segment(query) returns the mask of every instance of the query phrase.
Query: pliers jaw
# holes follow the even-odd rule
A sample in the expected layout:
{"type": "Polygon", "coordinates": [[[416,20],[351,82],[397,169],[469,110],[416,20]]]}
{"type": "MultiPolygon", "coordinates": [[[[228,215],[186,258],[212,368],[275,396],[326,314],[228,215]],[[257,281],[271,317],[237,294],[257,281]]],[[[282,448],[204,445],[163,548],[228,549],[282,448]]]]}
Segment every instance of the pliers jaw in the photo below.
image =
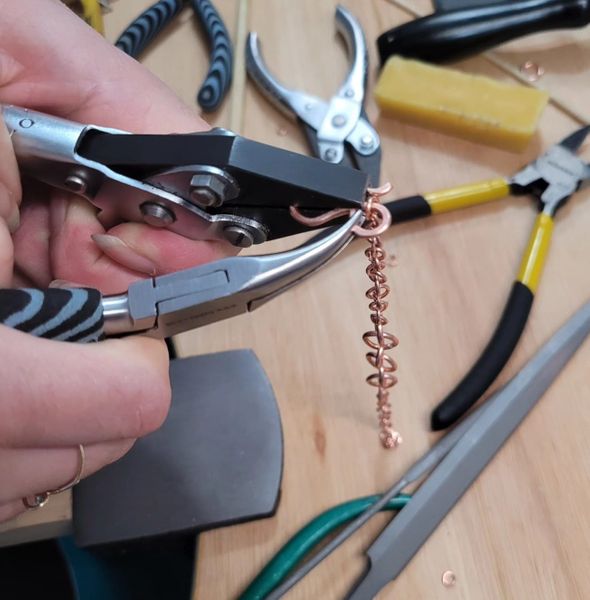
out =
{"type": "Polygon", "coordinates": [[[224,239],[242,247],[302,232],[308,229],[289,216],[289,207],[296,206],[313,214],[336,208],[359,209],[364,201],[368,182],[367,174],[252,141],[221,129],[195,134],[173,135],[135,135],[120,131],[79,124],[15,107],[4,107],[3,112],[22,171],[53,186],[70,190],[82,195],[101,210],[101,220],[107,225],[121,220],[147,223],[154,226],[163,227],[192,239],[224,239]]]}
{"type": "Polygon", "coordinates": [[[379,136],[370,123],[363,107],[367,73],[367,49],[362,29],[351,13],[339,5],[335,15],[337,28],[345,40],[351,59],[349,73],[340,88],[328,102],[300,91],[289,89],[278,81],[270,72],[263,59],[257,34],[253,32],[249,34],[246,45],[246,64],[248,72],[263,94],[287,116],[296,118],[303,126],[311,149],[316,156],[329,163],[347,166],[365,171],[369,176],[371,186],[377,186],[379,182],[381,153],[379,136]]]}
{"type": "Polygon", "coordinates": [[[132,283],[126,294],[104,297],[103,302],[104,330],[109,336],[133,333],[146,333],[154,337],[166,337],[240,314],[254,310],[312,274],[340,252],[354,237],[354,228],[365,220],[361,210],[355,212],[342,226],[289,251],[269,255],[232,257],[178,272],[132,283]]]}
{"type": "Polygon", "coordinates": [[[560,207],[577,191],[588,184],[590,180],[590,165],[580,158],[577,153],[590,132],[590,125],[578,130],[553,146],[545,153],[512,177],[510,183],[514,192],[531,194],[538,199],[541,211],[553,216],[560,207]]]}

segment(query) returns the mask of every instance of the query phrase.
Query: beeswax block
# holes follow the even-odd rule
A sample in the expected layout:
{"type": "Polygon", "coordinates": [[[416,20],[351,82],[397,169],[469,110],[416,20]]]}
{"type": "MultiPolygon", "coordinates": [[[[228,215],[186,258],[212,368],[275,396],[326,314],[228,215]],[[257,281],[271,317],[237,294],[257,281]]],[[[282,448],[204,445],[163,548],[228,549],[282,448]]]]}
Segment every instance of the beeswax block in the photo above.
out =
{"type": "Polygon", "coordinates": [[[386,62],[375,88],[375,98],[382,112],[408,122],[482,143],[517,152],[524,150],[535,132],[539,119],[548,100],[548,93],[519,85],[506,84],[483,76],[467,74],[459,71],[394,56],[386,62]]]}

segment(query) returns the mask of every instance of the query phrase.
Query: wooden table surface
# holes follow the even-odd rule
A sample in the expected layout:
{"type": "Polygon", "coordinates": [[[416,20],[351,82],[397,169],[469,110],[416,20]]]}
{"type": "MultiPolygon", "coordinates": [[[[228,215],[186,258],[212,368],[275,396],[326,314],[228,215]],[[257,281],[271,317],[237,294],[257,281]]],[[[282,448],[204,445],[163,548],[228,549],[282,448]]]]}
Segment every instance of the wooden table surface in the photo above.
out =
{"type": "MultiPolygon", "coordinates": [[[[382,451],[377,441],[373,393],[363,381],[368,372],[361,335],[369,326],[362,243],[354,244],[326,269],[256,312],[179,336],[177,343],[182,356],[243,347],[253,347],[269,375],[280,406],[284,430],[285,462],[281,501],[275,517],[200,535],[195,599],[234,599],[279,547],[313,516],[338,502],[386,489],[437,437],[428,430],[429,410],[453,387],[487,342],[502,310],[535,217],[534,205],[528,198],[510,198],[505,201],[394,227],[385,235],[385,246],[399,262],[389,273],[392,284],[390,329],[401,339],[394,356],[399,363],[399,382],[392,394],[396,422],[405,442],[395,451],[382,451]]],[[[590,346],[587,342],[540,403],[393,584],[384,589],[378,598],[443,599],[590,599],[590,346]],[[447,568],[456,573],[455,587],[443,588],[440,577],[447,568]]],[[[371,64],[367,110],[380,135],[383,150],[382,179],[393,183],[396,195],[414,194],[510,173],[579,125],[567,112],[590,120],[590,44],[586,32],[559,32],[521,40],[459,65],[461,69],[513,82],[525,60],[537,61],[547,72],[538,83],[566,107],[547,106],[537,136],[525,154],[517,155],[466,142],[381,117],[371,95],[377,61],[374,40],[383,30],[413,18],[410,12],[387,0],[343,1],[360,20],[367,38],[371,64]]],[[[243,44],[247,31],[258,31],[269,68],[287,84],[328,99],[346,74],[347,57],[334,29],[334,1],[298,0],[248,1],[216,0],[236,43],[238,68],[230,98],[209,121],[253,139],[300,152],[308,152],[301,130],[271,107],[244,77],[243,44]]],[[[525,335],[494,388],[512,376],[569,315],[590,297],[590,192],[580,192],[558,216],[552,248],[525,335]]],[[[187,10],[160,43],[145,55],[143,62],[191,103],[206,66],[206,48],[187,10]]],[[[288,599],[340,599],[365,566],[363,552],[388,518],[380,514],[288,595],[288,599]]],[[[108,39],[115,39],[125,24],[150,2],[146,0],[114,0],[106,22],[108,39]]],[[[406,5],[422,15],[431,11],[429,0],[417,0],[406,5]]],[[[45,518],[64,522],[63,506],[56,502],[45,518]]],[[[0,540],[26,525],[23,519],[3,527],[0,540]]],[[[288,240],[267,245],[272,251],[294,244],[288,240]]]]}

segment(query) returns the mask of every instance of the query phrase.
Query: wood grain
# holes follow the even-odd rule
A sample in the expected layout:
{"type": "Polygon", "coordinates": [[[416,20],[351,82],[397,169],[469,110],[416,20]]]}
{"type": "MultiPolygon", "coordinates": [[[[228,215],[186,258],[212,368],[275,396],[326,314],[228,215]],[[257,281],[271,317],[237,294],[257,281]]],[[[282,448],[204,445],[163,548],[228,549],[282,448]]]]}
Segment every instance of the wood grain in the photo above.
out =
{"type": "MultiPolygon", "coordinates": [[[[492,332],[510,288],[536,213],[531,199],[513,198],[501,202],[394,227],[385,237],[385,247],[399,259],[392,271],[391,328],[402,340],[396,352],[400,380],[392,395],[397,424],[406,441],[396,452],[383,451],[378,444],[373,395],[363,381],[368,372],[360,335],[369,325],[365,294],[363,243],[354,244],[322,272],[252,314],[179,336],[178,345],[183,356],[249,346],[256,351],[272,382],[281,409],[285,443],[285,467],[281,503],[274,518],[204,533],[199,539],[198,570],[194,599],[233,599],[291,534],[320,512],[338,502],[386,489],[436,438],[427,428],[429,412],[471,365],[492,332]]],[[[586,343],[534,411],[395,582],[385,588],[378,598],[443,599],[585,599],[590,597],[590,402],[590,345],[586,343]],[[451,568],[458,579],[453,589],[442,587],[441,574],[451,568]]],[[[570,132],[577,124],[551,105],[543,115],[538,136],[525,155],[514,155],[381,118],[369,93],[367,109],[380,134],[383,148],[383,180],[391,180],[400,196],[511,173],[544,148],[570,132]]],[[[216,0],[231,32],[239,21],[259,33],[268,67],[286,84],[328,98],[339,85],[348,68],[345,52],[334,31],[334,1],[282,0],[268,2],[216,0]]],[[[494,387],[507,380],[578,306],[590,297],[590,192],[580,192],[558,216],[552,249],[527,329],[518,349],[494,387]]],[[[551,54],[534,54],[531,38],[498,49],[498,54],[517,65],[525,56],[549,69],[545,82],[551,91],[587,112],[590,101],[588,78],[590,47],[577,31],[542,36],[551,54]]],[[[301,152],[308,152],[300,128],[274,110],[249,83],[234,90],[212,123],[235,127],[250,138],[301,152]]],[[[188,16],[145,57],[144,62],[190,103],[206,67],[206,50],[188,16]]],[[[388,519],[380,514],[286,597],[290,599],[340,599],[365,566],[362,552],[388,519]]],[[[377,62],[374,41],[380,32],[411,17],[386,0],[343,1],[361,21],[368,41],[372,86],[377,62]]],[[[107,34],[113,39],[127,21],[149,3],[142,0],[113,1],[113,13],[106,17],[107,34]]],[[[510,77],[482,57],[462,62],[458,68],[510,81],[510,77]]],[[[413,3],[423,14],[431,11],[428,0],[413,3]]],[[[274,250],[294,244],[292,239],[268,245],[274,250]]]]}

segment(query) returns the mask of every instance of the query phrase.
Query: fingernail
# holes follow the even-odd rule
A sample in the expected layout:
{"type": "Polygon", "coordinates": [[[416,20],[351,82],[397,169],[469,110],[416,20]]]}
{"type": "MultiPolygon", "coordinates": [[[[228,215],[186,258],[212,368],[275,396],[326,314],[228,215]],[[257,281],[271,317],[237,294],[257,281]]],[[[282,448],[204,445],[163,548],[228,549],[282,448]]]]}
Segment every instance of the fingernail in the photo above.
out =
{"type": "Polygon", "coordinates": [[[7,224],[10,232],[13,233],[19,228],[20,222],[20,213],[18,207],[19,206],[15,206],[12,211],[8,219],[7,224]]]}
{"type": "Polygon", "coordinates": [[[69,288],[80,287],[75,284],[66,280],[59,279],[55,279],[49,283],[49,287],[52,288],[69,288]]]}
{"type": "Polygon", "coordinates": [[[50,213],[51,219],[52,229],[59,232],[63,227],[66,218],[67,208],[67,200],[64,194],[55,194],[52,201],[50,213]]]}
{"type": "Polygon", "coordinates": [[[156,275],[156,267],[155,263],[129,246],[126,242],[115,236],[108,234],[93,234],[92,238],[99,248],[111,259],[128,268],[145,274],[152,275],[156,275]]]}
{"type": "Polygon", "coordinates": [[[87,201],[78,197],[69,194],[68,196],[64,196],[66,206],[65,213],[65,219],[70,223],[80,223],[84,224],[93,223],[96,221],[96,209],[87,201]]]}

